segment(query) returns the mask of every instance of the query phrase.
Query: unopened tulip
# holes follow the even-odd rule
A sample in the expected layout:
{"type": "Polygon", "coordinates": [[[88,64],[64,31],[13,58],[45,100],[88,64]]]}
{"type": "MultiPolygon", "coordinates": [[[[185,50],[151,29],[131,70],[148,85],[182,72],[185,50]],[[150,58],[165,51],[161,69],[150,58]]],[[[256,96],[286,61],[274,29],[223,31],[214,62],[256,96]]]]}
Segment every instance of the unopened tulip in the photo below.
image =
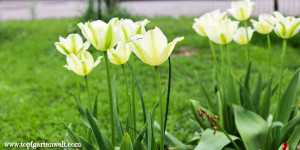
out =
{"type": "Polygon", "coordinates": [[[147,31],[144,36],[143,38],[132,38],[132,42],[134,46],[133,51],[144,63],[154,66],[157,66],[165,62],[168,58],[172,52],[177,42],[178,42],[184,39],[183,37],[177,38],[172,41],[173,42],[168,43],[166,37],[163,33],[159,28],[155,27],[155,29],[147,31]]]}
{"type": "Polygon", "coordinates": [[[100,20],[99,20],[92,22],[88,22],[84,24],[83,23],[79,23],[78,25],[81,30],[81,31],[84,36],[97,50],[106,51],[109,49],[113,48],[118,42],[119,40],[119,35],[115,26],[110,23],[106,24],[106,23],[100,20]]]}
{"type": "Polygon", "coordinates": [[[77,55],[80,51],[84,51],[88,49],[90,45],[90,43],[88,42],[83,43],[83,41],[81,37],[77,34],[71,34],[65,39],[59,36],[59,42],[55,42],[56,49],[61,53],[65,55],[73,54],[77,55]]]}
{"type": "Polygon", "coordinates": [[[237,21],[232,21],[228,18],[224,20],[219,20],[219,21],[212,24],[208,27],[207,26],[206,32],[209,38],[209,39],[218,44],[225,45],[223,44],[227,44],[231,42],[236,31],[238,27],[239,22],[237,21]]]}
{"type": "Polygon", "coordinates": [[[251,15],[253,6],[254,6],[254,2],[252,2],[249,0],[242,0],[244,1],[239,1],[233,2],[231,3],[231,7],[228,11],[232,14],[233,17],[238,20],[241,21],[247,20],[251,15]]]}
{"type": "Polygon", "coordinates": [[[245,27],[242,27],[238,28],[233,38],[233,40],[237,43],[241,45],[245,45],[248,44],[248,43],[251,39],[253,35],[254,29],[253,29],[250,27],[247,28],[248,32],[248,37],[249,41],[247,40],[247,36],[246,36],[247,34],[246,29],[245,27]]]}
{"type": "Polygon", "coordinates": [[[272,32],[274,24],[275,24],[275,20],[274,16],[267,14],[261,14],[259,17],[258,21],[256,21],[252,19],[251,20],[253,26],[256,31],[262,34],[268,34],[272,32]]]}
{"type": "Polygon", "coordinates": [[[108,57],[111,63],[118,65],[120,65],[125,64],[128,60],[130,56],[132,51],[131,49],[132,43],[123,41],[120,41],[117,46],[116,49],[112,49],[108,50],[108,57]]]}
{"type": "Polygon", "coordinates": [[[225,12],[221,13],[219,9],[216,10],[212,12],[207,13],[201,16],[200,18],[196,18],[194,19],[195,23],[193,25],[193,29],[201,36],[202,36],[206,37],[207,35],[205,31],[205,28],[210,26],[210,25],[215,23],[216,21],[225,19],[227,17],[227,13],[225,12]]]}
{"type": "Polygon", "coordinates": [[[98,57],[96,61],[95,62],[91,54],[87,51],[81,51],[77,56],[74,54],[67,55],[67,65],[63,66],[66,68],[74,72],[79,75],[84,76],[85,76],[91,72],[93,68],[97,66],[99,64],[102,57],[103,56],[98,57]]]}
{"type": "Polygon", "coordinates": [[[285,17],[280,13],[278,12],[274,12],[275,17],[276,21],[274,28],[275,33],[280,37],[284,39],[287,39],[292,37],[299,32],[300,28],[300,18],[290,17],[292,16],[285,17]]]}
{"type": "Polygon", "coordinates": [[[130,38],[137,34],[144,34],[146,30],[144,29],[145,25],[150,21],[146,20],[140,22],[136,22],[136,23],[129,19],[125,19],[123,20],[118,24],[117,29],[118,27],[118,31],[120,34],[120,36],[122,40],[126,41],[130,40],[130,38]]]}

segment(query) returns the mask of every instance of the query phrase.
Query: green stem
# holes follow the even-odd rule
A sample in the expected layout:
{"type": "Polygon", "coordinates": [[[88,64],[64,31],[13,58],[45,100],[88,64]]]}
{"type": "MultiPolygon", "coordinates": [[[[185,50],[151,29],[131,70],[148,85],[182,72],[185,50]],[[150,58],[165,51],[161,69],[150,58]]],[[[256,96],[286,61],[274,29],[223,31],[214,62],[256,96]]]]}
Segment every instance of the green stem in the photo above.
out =
{"type": "Polygon", "coordinates": [[[125,79],[126,92],[128,103],[128,115],[129,123],[130,127],[132,125],[131,122],[132,124],[131,120],[132,122],[131,118],[132,114],[131,113],[131,103],[129,90],[128,85],[127,74],[126,73],[125,66],[126,65],[122,64],[122,67],[125,79]]]}
{"type": "Polygon", "coordinates": [[[77,82],[77,93],[78,99],[80,102],[80,81],[81,77],[80,79],[81,76],[79,76],[77,82]]]}
{"type": "Polygon", "coordinates": [[[231,66],[232,61],[231,63],[231,55],[229,50],[228,45],[225,45],[225,46],[227,50],[227,59],[228,63],[227,61],[229,68],[229,70],[230,72],[232,67],[231,66]]]}
{"type": "Polygon", "coordinates": [[[247,21],[244,21],[244,24],[246,32],[246,37],[248,42],[246,46],[247,60],[247,64],[248,64],[250,60],[249,47],[249,41],[250,43],[249,39],[248,34],[248,30],[247,26],[248,28],[247,21]]]}
{"type": "Polygon", "coordinates": [[[280,99],[282,84],[283,73],[285,61],[286,53],[287,41],[285,38],[283,41],[282,56],[281,62],[280,77],[279,85],[278,98],[278,102],[280,99]]]}
{"type": "Polygon", "coordinates": [[[92,110],[92,106],[91,101],[89,88],[87,75],[85,76],[84,76],[87,90],[88,98],[89,104],[89,108],[91,112],[92,110]]]}
{"type": "Polygon", "coordinates": [[[159,68],[160,67],[156,66],[155,67],[157,79],[158,94],[160,103],[160,130],[161,128],[160,133],[160,150],[164,150],[164,114],[163,110],[164,112],[164,107],[162,95],[161,84],[160,73],[159,68]]]}
{"type": "Polygon", "coordinates": [[[268,33],[267,35],[268,46],[269,52],[269,77],[270,77],[272,72],[271,68],[272,60],[272,56],[271,45],[270,36],[268,33]]]}
{"type": "Polygon", "coordinates": [[[231,142],[237,150],[241,150],[240,149],[239,147],[229,135],[226,131],[217,121],[213,120],[219,129],[221,129],[221,130],[231,142]]]}
{"type": "Polygon", "coordinates": [[[224,63],[225,65],[224,56],[223,45],[220,45],[220,49],[221,59],[221,73],[223,77],[224,69],[224,63]]]}
{"type": "Polygon", "coordinates": [[[108,58],[107,51],[103,51],[105,60],[106,67],[108,87],[109,94],[110,106],[111,123],[111,132],[112,136],[111,139],[113,147],[115,146],[115,129],[114,131],[115,123],[115,119],[113,113],[114,113],[113,108],[112,90],[111,83],[110,75],[108,58]]]}
{"type": "Polygon", "coordinates": [[[214,47],[212,41],[208,38],[209,43],[211,51],[212,51],[212,53],[214,61],[214,69],[213,76],[213,80],[214,84],[216,90],[217,88],[217,67],[218,69],[217,64],[217,59],[214,47]]]}
{"type": "Polygon", "coordinates": [[[245,47],[245,52],[246,60],[246,64],[247,66],[249,62],[249,58],[248,49],[247,45],[243,46],[245,47]]]}
{"type": "MultiPolygon", "coordinates": [[[[135,89],[134,91],[135,87],[135,81],[133,73],[131,76],[132,86],[132,101],[133,115],[133,128],[136,129],[136,110],[135,95],[135,89]]],[[[134,66],[134,57],[132,57],[132,63],[134,66]]],[[[136,132],[134,132],[134,136],[136,137],[136,132]]]]}

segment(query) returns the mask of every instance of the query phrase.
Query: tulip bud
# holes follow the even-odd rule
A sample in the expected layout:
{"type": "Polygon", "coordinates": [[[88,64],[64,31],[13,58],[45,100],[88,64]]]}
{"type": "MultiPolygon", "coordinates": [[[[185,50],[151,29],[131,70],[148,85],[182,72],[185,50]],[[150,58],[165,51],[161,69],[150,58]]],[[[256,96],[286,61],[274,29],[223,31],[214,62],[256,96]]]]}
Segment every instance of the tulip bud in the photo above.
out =
{"type": "Polygon", "coordinates": [[[258,21],[256,21],[252,19],[251,20],[253,26],[256,31],[262,34],[268,34],[272,32],[274,24],[275,24],[275,19],[272,15],[266,14],[261,14],[259,17],[258,21]]]}
{"type": "Polygon", "coordinates": [[[111,24],[112,23],[107,24],[104,22],[100,20],[99,20],[92,22],[88,22],[84,24],[83,23],[79,23],[78,25],[81,30],[82,33],[87,40],[98,50],[105,51],[112,48],[117,44],[119,40],[119,36],[116,30],[116,27],[111,24]]]}
{"type": "Polygon", "coordinates": [[[185,38],[182,37],[174,39],[172,42],[168,43],[166,37],[161,30],[157,27],[155,27],[155,29],[147,31],[144,36],[143,38],[132,38],[133,48],[133,52],[145,63],[153,66],[157,66],[165,62],[168,58],[172,52],[177,42],[181,41],[185,38]]]}
{"type": "Polygon", "coordinates": [[[59,42],[55,42],[56,49],[61,53],[65,55],[73,54],[77,55],[80,51],[84,51],[88,49],[90,45],[90,43],[88,42],[83,43],[83,41],[81,37],[77,34],[71,34],[65,39],[59,36],[59,42]]]}
{"type": "Polygon", "coordinates": [[[252,2],[249,0],[242,0],[244,1],[239,1],[233,2],[231,3],[231,7],[228,11],[232,14],[233,17],[238,20],[241,21],[247,20],[251,15],[253,6],[254,6],[254,2],[252,2]]]}
{"type": "Polygon", "coordinates": [[[300,18],[290,17],[292,16],[284,17],[281,13],[277,12],[274,12],[275,17],[276,21],[274,28],[275,33],[280,37],[284,39],[287,39],[292,37],[298,33],[300,29],[300,18]]]}
{"type": "Polygon", "coordinates": [[[227,44],[231,42],[236,31],[238,27],[239,22],[237,21],[231,21],[231,20],[227,18],[224,20],[220,20],[212,24],[208,27],[207,26],[206,32],[209,38],[209,39],[218,44],[225,45],[223,44],[227,44]]]}
{"type": "Polygon", "coordinates": [[[87,51],[81,51],[77,56],[73,54],[67,55],[67,65],[63,66],[66,68],[74,72],[79,75],[84,76],[85,76],[91,72],[93,68],[97,66],[99,64],[102,57],[103,56],[98,57],[96,61],[94,63],[94,60],[91,54],[87,51]]]}
{"type": "Polygon", "coordinates": [[[227,13],[225,12],[221,13],[219,9],[216,10],[212,12],[207,13],[203,15],[199,18],[196,18],[194,19],[195,23],[193,25],[194,30],[201,36],[207,37],[205,36],[207,36],[205,30],[205,28],[209,26],[219,20],[223,20],[227,17],[227,13]]]}
{"type": "Polygon", "coordinates": [[[233,40],[237,43],[241,45],[245,45],[248,44],[251,39],[253,35],[254,29],[253,29],[250,27],[247,28],[247,30],[248,31],[246,33],[246,29],[245,27],[241,27],[239,28],[238,28],[233,38],[233,40]],[[248,41],[247,38],[247,33],[248,32],[248,41]]]}
{"type": "Polygon", "coordinates": [[[125,64],[128,60],[130,56],[132,51],[131,48],[132,44],[130,42],[120,41],[117,46],[116,49],[112,49],[108,50],[108,57],[111,62],[112,63],[118,65],[125,64]]]}

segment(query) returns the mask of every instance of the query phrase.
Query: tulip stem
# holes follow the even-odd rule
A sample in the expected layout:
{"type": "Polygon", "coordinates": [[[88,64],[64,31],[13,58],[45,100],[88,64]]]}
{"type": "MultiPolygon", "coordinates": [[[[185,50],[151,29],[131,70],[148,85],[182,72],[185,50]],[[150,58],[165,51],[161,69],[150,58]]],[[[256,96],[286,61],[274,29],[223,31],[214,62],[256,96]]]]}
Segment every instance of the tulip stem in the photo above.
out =
{"type": "Polygon", "coordinates": [[[111,85],[110,73],[109,68],[107,51],[103,51],[104,56],[105,60],[106,68],[107,75],[108,89],[109,93],[110,107],[111,123],[111,135],[112,133],[111,141],[114,148],[115,145],[115,129],[114,131],[115,123],[115,119],[113,113],[114,113],[113,108],[112,90],[111,85]]]}
{"type": "MultiPolygon", "coordinates": [[[[136,129],[136,110],[135,95],[135,89],[134,91],[135,87],[135,81],[133,73],[131,76],[132,86],[132,101],[133,115],[133,128],[136,129]]],[[[134,57],[132,57],[132,64],[134,64],[134,57]]],[[[136,132],[134,132],[134,136],[136,137],[136,132]]]]}
{"type": "MultiPolygon", "coordinates": [[[[129,125],[131,126],[132,125],[131,118],[132,114],[131,113],[131,103],[129,90],[128,85],[127,74],[126,73],[125,66],[126,65],[122,64],[123,74],[124,72],[125,82],[126,92],[128,103],[128,117],[129,125]]],[[[129,131],[128,131],[128,132],[132,133],[129,131]]]]}
{"type": "Polygon", "coordinates": [[[81,77],[80,75],[77,81],[77,95],[80,102],[80,78],[81,80],[80,76],[81,77]]]}
{"type": "Polygon", "coordinates": [[[271,75],[272,71],[271,67],[272,61],[272,56],[271,45],[270,36],[268,33],[267,35],[268,46],[269,52],[269,78],[271,75]]]}
{"type": "Polygon", "coordinates": [[[285,61],[286,54],[287,40],[285,39],[283,39],[283,43],[282,54],[281,64],[280,75],[279,87],[278,96],[278,101],[279,103],[281,92],[282,84],[283,72],[285,61]]]}
{"type": "Polygon", "coordinates": [[[157,79],[158,94],[160,103],[160,150],[164,150],[164,114],[163,110],[164,112],[164,107],[162,94],[161,85],[160,73],[159,68],[158,66],[155,66],[156,73],[157,79]]]}
{"type": "Polygon", "coordinates": [[[250,61],[249,47],[250,40],[249,42],[248,32],[248,30],[247,26],[248,28],[247,22],[245,19],[244,24],[246,32],[246,36],[247,42],[246,46],[247,60],[247,65],[250,61]]]}
{"type": "Polygon", "coordinates": [[[89,106],[89,107],[92,112],[92,107],[90,95],[89,87],[88,83],[88,79],[87,74],[85,77],[84,75],[86,86],[88,96],[89,106]]]}
{"type": "Polygon", "coordinates": [[[212,41],[208,38],[209,43],[211,51],[212,51],[212,53],[214,61],[214,68],[213,72],[214,70],[213,76],[213,80],[215,88],[216,90],[217,88],[217,82],[216,84],[217,80],[217,57],[216,56],[214,47],[212,41]]]}
{"type": "Polygon", "coordinates": [[[223,77],[223,71],[224,73],[223,69],[224,71],[224,63],[225,65],[224,58],[224,54],[223,47],[224,46],[220,45],[220,49],[221,59],[221,73],[223,77]]]}
{"type": "Polygon", "coordinates": [[[229,70],[230,72],[232,67],[231,66],[232,61],[231,63],[231,55],[227,44],[225,45],[227,52],[227,59],[228,63],[227,61],[229,68],[229,70]]]}

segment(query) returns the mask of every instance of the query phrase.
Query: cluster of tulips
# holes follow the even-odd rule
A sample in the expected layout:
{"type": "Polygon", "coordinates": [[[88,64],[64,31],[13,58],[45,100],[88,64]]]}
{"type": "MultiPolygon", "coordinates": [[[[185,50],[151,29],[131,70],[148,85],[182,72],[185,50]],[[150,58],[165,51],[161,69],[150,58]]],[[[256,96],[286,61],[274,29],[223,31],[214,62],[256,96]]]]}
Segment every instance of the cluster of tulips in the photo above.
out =
{"type": "MultiPolygon", "coordinates": [[[[143,104],[144,117],[145,125],[150,124],[140,132],[138,138],[136,132],[139,131],[136,127],[136,115],[134,94],[135,80],[135,75],[128,61],[132,52],[145,63],[154,67],[157,75],[158,93],[159,102],[160,110],[160,149],[164,149],[164,142],[165,120],[164,111],[165,107],[162,93],[159,66],[167,60],[172,52],[177,42],[183,40],[183,37],[177,38],[169,43],[166,37],[158,27],[152,30],[146,31],[145,26],[150,22],[146,19],[138,22],[134,22],[129,19],[123,19],[113,18],[107,23],[100,20],[77,24],[81,30],[82,34],[87,40],[85,43],[79,34],[71,34],[65,39],[61,37],[55,44],[58,51],[66,56],[67,63],[64,67],[85,78],[88,95],[88,106],[85,111],[79,100],[80,94],[75,97],[77,106],[84,123],[88,128],[87,138],[79,137],[66,126],[73,142],[81,142],[85,149],[99,149],[104,150],[115,149],[116,145],[115,131],[117,127],[118,136],[124,136],[120,149],[144,149],[145,145],[141,143],[146,128],[148,128],[147,135],[147,143],[152,143],[151,138],[155,142],[152,136],[153,129],[150,128],[154,125],[154,119],[150,117],[150,121],[146,121],[146,112],[143,104]],[[93,108],[89,91],[88,82],[88,75],[100,62],[103,57],[105,60],[108,84],[111,124],[111,140],[109,141],[99,128],[97,117],[97,100],[95,100],[93,108]],[[128,107],[127,112],[128,113],[124,132],[117,114],[116,100],[114,97],[115,92],[113,91],[109,64],[109,60],[113,64],[122,66],[124,73],[128,107]],[[125,68],[126,62],[132,71],[132,94],[129,90],[128,81],[125,68]],[[95,49],[103,52],[103,56],[100,56],[95,61],[91,53],[87,51],[91,44],[95,49]],[[136,139],[133,145],[130,139],[136,139]],[[93,110],[93,115],[89,112],[93,110]]],[[[148,149],[154,149],[154,145],[148,144],[148,149]]]]}
{"type": "Polygon", "coordinates": [[[213,77],[215,93],[213,99],[209,96],[205,87],[198,78],[201,89],[205,96],[205,101],[190,100],[191,108],[195,118],[192,123],[200,125],[201,130],[197,130],[202,134],[200,141],[196,147],[197,150],[229,148],[254,150],[259,149],[271,150],[278,149],[296,149],[300,139],[300,122],[299,107],[295,102],[298,85],[299,75],[299,71],[297,71],[283,94],[282,91],[283,73],[287,48],[287,40],[297,34],[300,29],[300,18],[296,18],[291,16],[286,17],[277,11],[272,14],[262,14],[258,17],[258,21],[251,19],[253,28],[246,24],[251,15],[254,3],[249,0],[242,1],[232,2],[231,7],[228,11],[237,21],[233,21],[227,16],[227,12],[223,12],[217,10],[204,14],[200,18],[196,18],[192,28],[201,36],[208,38],[214,61],[214,70],[213,77]],[[250,55],[250,41],[255,31],[266,36],[269,53],[269,62],[268,79],[264,82],[260,72],[257,78],[257,82],[253,90],[250,87],[251,64],[250,55]],[[246,58],[248,66],[246,73],[245,78],[237,78],[232,72],[230,51],[228,45],[232,40],[245,47],[246,58]],[[273,30],[279,37],[283,39],[283,44],[281,61],[280,76],[278,83],[272,87],[273,76],[271,67],[272,63],[272,55],[271,40],[269,35],[273,30]],[[276,105],[276,109],[271,111],[272,97],[276,91],[278,95],[275,99],[276,105]],[[213,43],[220,45],[220,57],[217,56],[213,43]],[[220,70],[218,67],[218,62],[219,58],[221,63],[220,70]],[[245,25],[239,28],[240,21],[245,25]],[[226,55],[223,51],[224,46],[226,47],[226,55]],[[239,91],[235,88],[239,86],[239,91]]]}

